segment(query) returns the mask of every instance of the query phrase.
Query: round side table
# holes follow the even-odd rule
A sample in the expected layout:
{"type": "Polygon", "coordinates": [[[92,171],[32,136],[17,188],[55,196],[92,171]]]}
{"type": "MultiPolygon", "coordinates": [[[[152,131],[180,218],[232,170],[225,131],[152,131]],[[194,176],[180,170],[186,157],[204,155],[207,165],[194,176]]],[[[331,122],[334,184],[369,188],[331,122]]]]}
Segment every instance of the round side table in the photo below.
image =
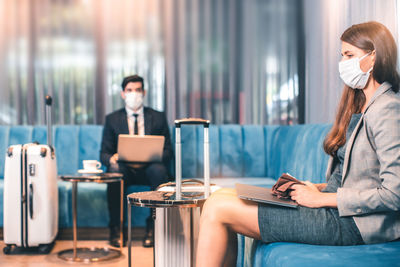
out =
{"type": "Polygon", "coordinates": [[[64,181],[72,182],[72,198],[73,220],[73,248],[61,251],[58,253],[58,257],[69,262],[98,262],[113,259],[121,256],[122,252],[122,245],[123,239],[122,235],[123,219],[123,196],[124,188],[123,175],[119,173],[103,173],[99,174],[88,174],[64,175],[59,177],[64,181]],[[120,249],[118,250],[106,247],[104,248],[94,247],[90,248],[82,247],[77,248],[77,185],[79,182],[96,183],[109,183],[120,182],[121,188],[121,200],[120,223],[120,249]]]}
{"type": "MultiPolygon", "coordinates": [[[[133,193],[127,196],[128,204],[128,222],[131,221],[131,207],[136,206],[141,207],[156,208],[155,238],[154,253],[154,266],[173,266],[177,267],[186,266],[193,266],[195,258],[195,245],[198,233],[198,223],[200,216],[200,205],[205,202],[204,192],[198,192],[184,193],[180,200],[175,199],[175,192],[157,191],[148,191],[144,192],[133,193]],[[157,241],[161,241],[160,245],[157,241]]],[[[128,266],[131,267],[131,224],[128,223],[128,266]]]]}

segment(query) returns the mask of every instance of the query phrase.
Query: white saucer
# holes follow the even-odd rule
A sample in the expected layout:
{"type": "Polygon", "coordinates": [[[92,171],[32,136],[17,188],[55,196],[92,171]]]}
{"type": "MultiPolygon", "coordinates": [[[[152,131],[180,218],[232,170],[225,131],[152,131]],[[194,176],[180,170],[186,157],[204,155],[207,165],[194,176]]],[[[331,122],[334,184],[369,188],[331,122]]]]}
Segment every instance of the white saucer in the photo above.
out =
{"type": "Polygon", "coordinates": [[[82,169],[78,170],[78,173],[85,174],[98,174],[103,173],[103,170],[100,169],[96,170],[89,170],[82,169]]]}

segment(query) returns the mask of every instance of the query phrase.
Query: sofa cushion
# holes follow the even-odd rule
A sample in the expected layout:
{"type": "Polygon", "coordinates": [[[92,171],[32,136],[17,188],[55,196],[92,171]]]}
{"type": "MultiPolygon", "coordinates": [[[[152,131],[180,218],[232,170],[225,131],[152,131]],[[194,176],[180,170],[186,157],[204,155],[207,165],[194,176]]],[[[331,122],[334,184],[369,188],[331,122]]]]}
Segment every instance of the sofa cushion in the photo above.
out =
{"type": "Polygon", "coordinates": [[[72,227],[72,200],[71,196],[72,188],[72,183],[59,180],[58,183],[59,205],[59,228],[63,228],[72,227]]]}
{"type": "MultiPolygon", "coordinates": [[[[80,227],[107,227],[108,223],[108,214],[107,203],[106,188],[106,184],[92,183],[87,183],[83,182],[78,184],[77,211],[77,225],[80,227]]],[[[70,210],[72,216],[72,206],[70,210]]]]}
{"type": "MultiPolygon", "coordinates": [[[[197,147],[197,137],[196,126],[190,125],[186,125],[181,127],[181,151],[182,173],[182,178],[190,178],[197,177],[198,172],[197,159],[198,158],[197,153],[198,152],[197,147]]],[[[172,142],[173,150],[175,155],[175,142],[172,142]]],[[[172,140],[175,140],[175,131],[173,131],[172,140]]]]}
{"type": "MultiPolygon", "coordinates": [[[[182,178],[189,178],[204,177],[204,129],[202,126],[184,125],[181,128],[181,134],[182,168],[182,178]]],[[[220,176],[220,147],[219,126],[214,125],[210,125],[209,130],[209,139],[210,161],[214,164],[210,164],[210,177],[216,177],[220,176]]],[[[175,154],[175,128],[171,126],[171,143],[175,154]]],[[[171,170],[171,174],[174,174],[175,162],[172,162],[171,170]]]]}
{"type": "Polygon", "coordinates": [[[265,149],[265,144],[264,131],[263,127],[259,126],[251,125],[243,127],[243,166],[244,164],[243,173],[243,177],[265,177],[267,174],[266,168],[265,149]]]}
{"type": "Polygon", "coordinates": [[[95,125],[85,125],[80,127],[79,132],[79,158],[78,156],[79,169],[83,168],[82,160],[99,160],[100,156],[100,152],[103,126],[95,125]]]}
{"type": "Polygon", "coordinates": [[[79,126],[67,125],[56,127],[55,131],[54,140],[54,144],[56,152],[57,163],[58,173],[66,175],[69,174],[71,175],[76,173],[79,168],[79,149],[80,151],[79,142],[79,126]]]}
{"type": "Polygon", "coordinates": [[[278,243],[264,244],[260,242],[256,246],[256,250],[253,259],[253,267],[266,266],[279,266],[286,267],[309,266],[322,266],[326,267],[335,266],[369,266],[373,267],[382,266],[400,266],[400,241],[379,244],[351,246],[326,246],[291,243],[278,243]]]}
{"type": "Polygon", "coordinates": [[[33,142],[37,142],[40,144],[47,144],[47,128],[44,126],[37,126],[33,128],[32,136],[32,140],[33,142]]]}
{"type": "MultiPolygon", "coordinates": [[[[209,130],[209,146],[210,166],[209,164],[210,170],[210,177],[219,177],[221,174],[220,153],[220,149],[219,126],[214,125],[210,125],[209,130]]],[[[197,177],[204,177],[204,129],[201,125],[196,127],[197,137],[197,177]]],[[[185,155],[182,156],[185,158],[185,155]]],[[[182,165],[185,166],[187,165],[182,165]]]]}
{"type": "Polygon", "coordinates": [[[243,177],[243,169],[244,171],[243,162],[243,144],[242,127],[239,125],[222,125],[219,127],[220,133],[219,137],[220,141],[220,152],[221,174],[222,177],[243,177]]]}
{"type": "Polygon", "coordinates": [[[9,139],[9,141],[8,146],[12,145],[29,143],[32,142],[32,135],[33,127],[31,126],[14,126],[10,128],[9,139]]]}

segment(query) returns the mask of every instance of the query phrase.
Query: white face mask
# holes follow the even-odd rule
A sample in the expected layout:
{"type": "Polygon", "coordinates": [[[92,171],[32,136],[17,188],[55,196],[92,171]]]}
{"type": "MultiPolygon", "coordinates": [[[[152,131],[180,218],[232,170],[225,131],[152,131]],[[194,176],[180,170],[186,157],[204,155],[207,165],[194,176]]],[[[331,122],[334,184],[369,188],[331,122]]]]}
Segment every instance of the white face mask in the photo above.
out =
{"type": "Polygon", "coordinates": [[[368,53],[360,58],[356,58],[356,57],[343,61],[339,62],[339,70],[340,76],[344,83],[348,86],[354,89],[364,89],[368,81],[372,67],[366,72],[363,72],[360,67],[360,61],[370,54],[371,53],[368,53]]]}
{"type": "Polygon", "coordinates": [[[143,103],[143,93],[136,92],[133,92],[129,93],[125,93],[125,102],[127,107],[133,110],[137,110],[142,107],[143,103]]]}

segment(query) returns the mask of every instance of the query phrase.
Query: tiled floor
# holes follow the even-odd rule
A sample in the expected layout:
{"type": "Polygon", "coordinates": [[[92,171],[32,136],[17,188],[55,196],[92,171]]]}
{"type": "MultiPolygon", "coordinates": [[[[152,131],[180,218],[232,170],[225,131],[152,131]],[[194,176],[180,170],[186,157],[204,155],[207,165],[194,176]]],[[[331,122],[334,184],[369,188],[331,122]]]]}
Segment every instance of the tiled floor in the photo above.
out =
{"type": "MultiPolygon", "coordinates": [[[[62,250],[72,248],[72,241],[68,240],[57,240],[55,246],[50,254],[46,255],[5,255],[3,252],[4,243],[1,239],[0,244],[0,266],[15,267],[41,267],[86,266],[117,267],[128,266],[128,251],[126,247],[123,248],[123,255],[119,258],[105,262],[91,263],[86,264],[84,263],[72,263],[63,261],[57,257],[57,253],[62,250]]],[[[153,266],[153,248],[145,248],[141,246],[141,241],[133,241],[134,244],[132,252],[132,267],[142,267],[153,266]]],[[[107,246],[107,241],[89,240],[91,241],[78,241],[78,247],[102,247],[107,246]]]]}

